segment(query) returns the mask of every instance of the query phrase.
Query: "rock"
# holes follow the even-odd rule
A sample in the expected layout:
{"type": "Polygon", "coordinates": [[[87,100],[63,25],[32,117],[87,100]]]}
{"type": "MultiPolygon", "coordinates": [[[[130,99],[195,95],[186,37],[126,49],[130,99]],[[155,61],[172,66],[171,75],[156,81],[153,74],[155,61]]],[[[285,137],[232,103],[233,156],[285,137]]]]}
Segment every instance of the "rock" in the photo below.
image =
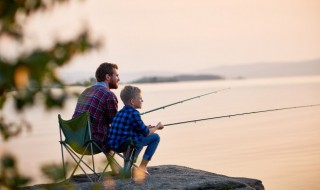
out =
{"type": "Polygon", "coordinates": [[[235,190],[264,190],[264,186],[260,180],[236,177],[230,177],[204,171],[181,166],[171,165],[164,165],[160,166],[148,167],[149,174],[143,183],[138,183],[131,179],[120,179],[116,176],[106,175],[105,180],[100,183],[91,183],[89,179],[84,175],[78,175],[70,179],[70,183],[61,183],[53,184],[37,185],[30,187],[23,187],[24,190],[56,189],[65,189],[70,188],[70,186],[80,190],[103,189],[133,189],[131,190],[140,189],[200,189],[235,190]]]}

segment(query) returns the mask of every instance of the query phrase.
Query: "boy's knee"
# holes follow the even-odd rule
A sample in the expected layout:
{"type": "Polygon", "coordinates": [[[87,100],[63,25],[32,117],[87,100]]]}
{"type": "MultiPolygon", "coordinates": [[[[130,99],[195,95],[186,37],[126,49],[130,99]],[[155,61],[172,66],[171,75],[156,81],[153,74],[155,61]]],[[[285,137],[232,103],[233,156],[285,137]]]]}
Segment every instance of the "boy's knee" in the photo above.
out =
{"type": "Polygon", "coordinates": [[[154,137],[154,141],[160,142],[160,136],[156,133],[152,134],[154,135],[153,139],[154,137]]]}

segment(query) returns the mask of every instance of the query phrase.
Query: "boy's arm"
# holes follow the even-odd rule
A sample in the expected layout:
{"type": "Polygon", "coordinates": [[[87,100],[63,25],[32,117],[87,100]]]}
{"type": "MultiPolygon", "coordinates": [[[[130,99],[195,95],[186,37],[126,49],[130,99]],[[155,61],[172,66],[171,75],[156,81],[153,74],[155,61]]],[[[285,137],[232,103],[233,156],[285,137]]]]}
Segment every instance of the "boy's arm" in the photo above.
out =
{"type": "Polygon", "coordinates": [[[149,130],[149,135],[153,134],[156,130],[160,130],[164,128],[164,127],[160,121],[156,126],[152,126],[150,125],[148,126],[149,130]]]}

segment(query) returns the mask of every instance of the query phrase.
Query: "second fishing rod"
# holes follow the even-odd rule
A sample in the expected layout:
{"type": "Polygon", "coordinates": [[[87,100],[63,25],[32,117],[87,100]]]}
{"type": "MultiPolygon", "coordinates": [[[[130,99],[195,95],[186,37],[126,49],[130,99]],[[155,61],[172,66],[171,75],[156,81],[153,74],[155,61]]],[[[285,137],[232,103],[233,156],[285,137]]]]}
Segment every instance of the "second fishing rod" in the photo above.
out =
{"type": "Polygon", "coordinates": [[[204,118],[191,120],[176,122],[175,123],[163,124],[163,126],[167,126],[178,125],[189,123],[193,123],[210,120],[225,118],[229,118],[233,117],[238,116],[248,115],[261,113],[278,111],[294,109],[297,109],[311,107],[316,107],[320,106],[320,104],[312,104],[310,105],[304,105],[288,107],[276,108],[272,109],[262,110],[247,112],[232,114],[219,116],[204,118]]]}
{"type": "Polygon", "coordinates": [[[223,89],[222,89],[214,91],[200,95],[196,96],[186,99],[175,102],[167,105],[156,108],[142,113],[140,113],[140,115],[144,115],[158,110],[164,109],[168,107],[183,103],[187,101],[189,101],[197,98],[201,98],[201,97],[216,93],[217,93],[231,89],[229,88],[225,88],[223,89]]]}

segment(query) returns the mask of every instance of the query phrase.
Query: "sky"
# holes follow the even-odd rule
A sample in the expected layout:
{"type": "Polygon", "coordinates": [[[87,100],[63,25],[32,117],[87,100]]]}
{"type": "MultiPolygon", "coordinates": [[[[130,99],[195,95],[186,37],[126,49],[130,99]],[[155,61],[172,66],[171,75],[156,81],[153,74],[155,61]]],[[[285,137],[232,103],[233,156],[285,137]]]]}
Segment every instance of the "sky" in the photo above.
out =
{"type": "Polygon", "coordinates": [[[233,65],[253,63],[262,64],[277,62],[291,62],[309,60],[320,58],[320,0],[314,0],[88,0],[80,1],[73,0],[49,12],[35,14],[26,24],[26,30],[29,36],[27,46],[33,47],[37,46],[49,47],[55,39],[61,40],[70,38],[76,34],[85,26],[89,28],[93,39],[97,39],[103,43],[103,47],[73,60],[59,71],[62,75],[77,78],[94,76],[94,72],[100,63],[105,62],[117,63],[119,67],[120,78],[126,80],[131,74],[150,73],[189,73],[194,74],[201,70],[224,65],[233,65]]]}

